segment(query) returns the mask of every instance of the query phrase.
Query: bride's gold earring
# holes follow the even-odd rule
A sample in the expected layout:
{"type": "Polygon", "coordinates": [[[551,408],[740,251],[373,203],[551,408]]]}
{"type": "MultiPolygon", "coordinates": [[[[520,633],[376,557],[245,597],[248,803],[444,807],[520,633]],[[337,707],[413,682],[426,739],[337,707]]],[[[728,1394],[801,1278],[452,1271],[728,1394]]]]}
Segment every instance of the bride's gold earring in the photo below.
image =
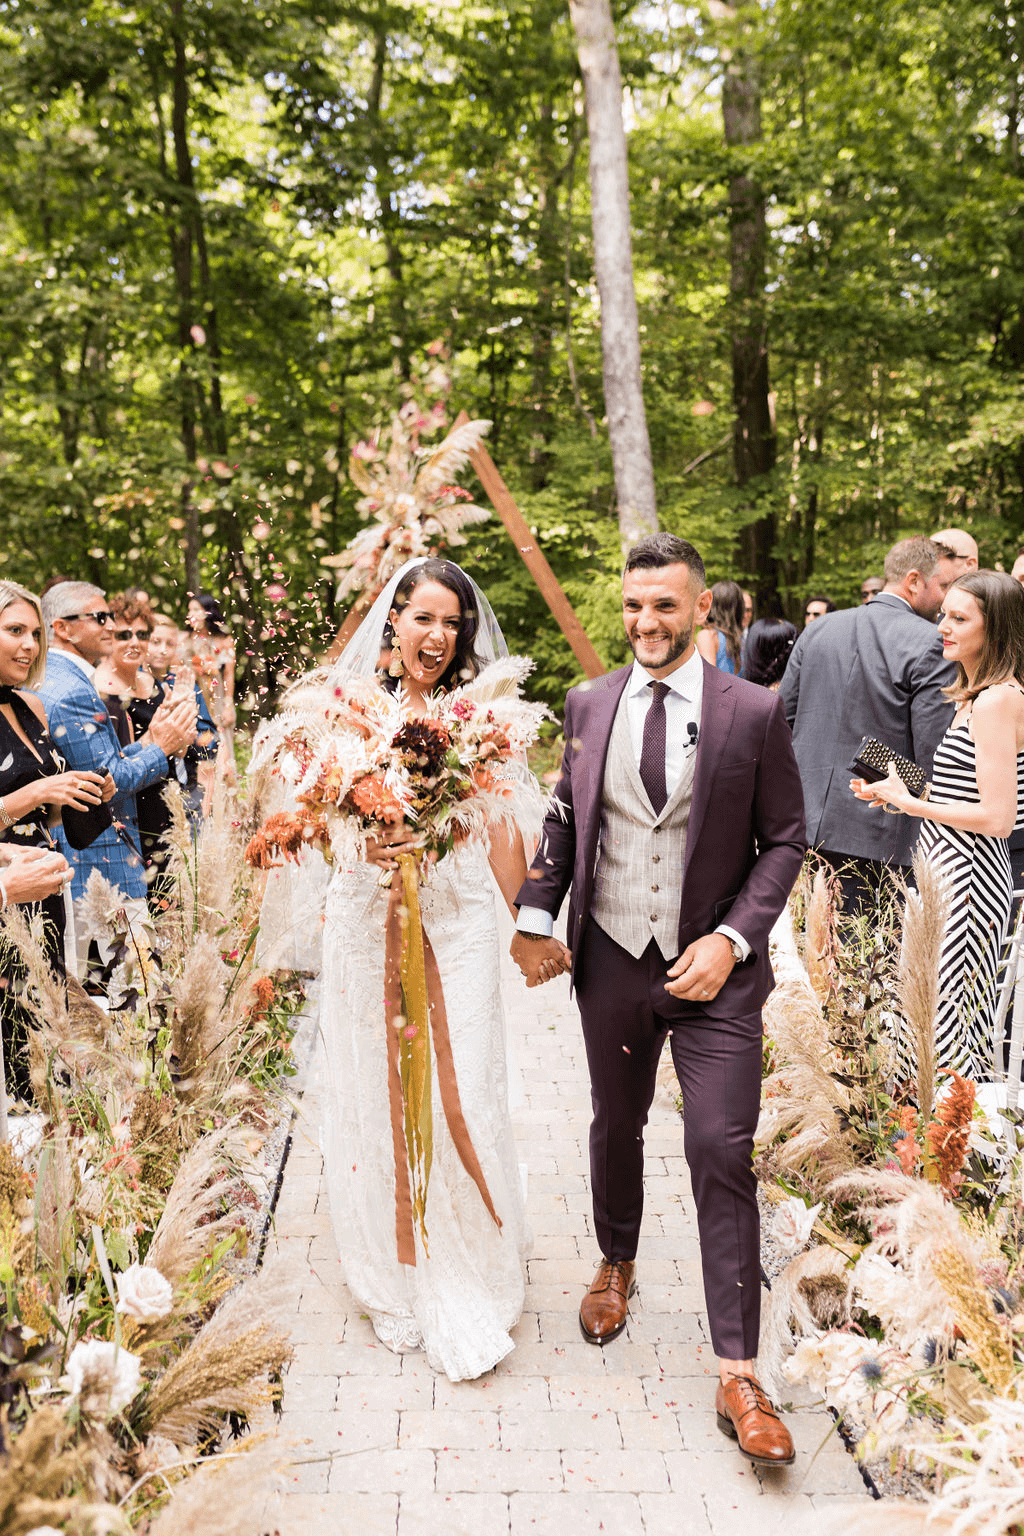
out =
{"type": "Polygon", "coordinates": [[[398,636],[394,635],[392,640],[391,653],[391,658],[388,670],[390,676],[397,679],[403,677],[405,669],[398,636]]]}

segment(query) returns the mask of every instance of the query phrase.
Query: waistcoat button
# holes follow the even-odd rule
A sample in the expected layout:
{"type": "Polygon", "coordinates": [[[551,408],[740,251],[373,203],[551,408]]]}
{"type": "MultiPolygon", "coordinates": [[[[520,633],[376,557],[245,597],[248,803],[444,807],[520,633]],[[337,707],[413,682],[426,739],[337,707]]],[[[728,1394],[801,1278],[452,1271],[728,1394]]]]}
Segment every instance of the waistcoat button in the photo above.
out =
{"type": "Polygon", "coordinates": [[[660,861],[660,855],[656,854],[652,854],[652,862],[656,863],[660,861]]]}
{"type": "Polygon", "coordinates": [[[652,892],[657,893],[660,887],[656,884],[651,887],[652,892]]]}
{"type": "Polygon", "coordinates": [[[657,914],[651,914],[650,919],[651,922],[657,922],[658,918],[657,914]]]}

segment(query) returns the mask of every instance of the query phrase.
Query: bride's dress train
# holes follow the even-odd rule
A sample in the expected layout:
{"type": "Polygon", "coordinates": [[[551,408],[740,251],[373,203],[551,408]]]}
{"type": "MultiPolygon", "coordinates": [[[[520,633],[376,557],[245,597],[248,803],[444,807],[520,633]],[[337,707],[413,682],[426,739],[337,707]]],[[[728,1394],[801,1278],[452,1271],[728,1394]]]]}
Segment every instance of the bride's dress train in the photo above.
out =
{"type": "Polygon", "coordinates": [[[358,862],[336,869],[326,897],[323,953],[322,1018],[326,1068],[323,1107],[323,1143],[333,1225],[346,1284],[368,1312],[378,1337],[393,1350],[423,1347],[430,1365],[455,1380],[478,1377],[514,1348],[509,1333],[521,1314],[524,1298],[524,1263],[529,1247],[521,1185],[507,1102],[508,1087],[500,991],[500,962],[494,891],[484,849],[476,842],[463,845],[431,869],[420,890],[423,925],[435,952],[442,983],[459,1094],[466,1124],[502,1227],[499,1231],[460,1160],[445,1121],[433,1062],[433,1155],[426,1206],[427,1252],[417,1229],[415,1268],[398,1263],[395,1224],[395,1175],[388,1091],[384,998],[384,937],[388,892],[379,887],[377,867],[358,862]]]}

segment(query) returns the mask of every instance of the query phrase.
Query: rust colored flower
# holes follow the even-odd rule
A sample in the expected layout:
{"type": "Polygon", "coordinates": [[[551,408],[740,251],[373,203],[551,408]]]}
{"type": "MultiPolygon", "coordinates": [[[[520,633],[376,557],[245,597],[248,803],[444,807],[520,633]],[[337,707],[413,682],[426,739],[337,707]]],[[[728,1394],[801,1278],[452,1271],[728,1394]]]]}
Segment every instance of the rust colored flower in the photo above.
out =
{"type": "Polygon", "coordinates": [[[400,823],[404,818],[404,809],[384,782],[384,774],[367,774],[353,785],[345,799],[361,815],[368,819],[387,824],[400,823]]]}
{"type": "Polygon", "coordinates": [[[954,1071],[950,1071],[946,1074],[953,1078],[953,1086],[939,1107],[935,1118],[925,1131],[925,1139],[940,1183],[945,1190],[952,1192],[963,1164],[966,1152],[976,1094],[975,1085],[954,1071]]]}

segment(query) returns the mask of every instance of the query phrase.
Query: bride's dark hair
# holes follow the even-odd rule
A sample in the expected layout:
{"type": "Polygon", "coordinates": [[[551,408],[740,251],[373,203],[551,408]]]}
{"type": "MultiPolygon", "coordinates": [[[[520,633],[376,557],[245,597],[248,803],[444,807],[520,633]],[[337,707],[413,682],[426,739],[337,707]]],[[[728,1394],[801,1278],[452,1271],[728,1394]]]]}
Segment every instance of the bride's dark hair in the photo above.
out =
{"type": "MultiPolygon", "coordinates": [[[[458,597],[460,609],[460,623],[452,662],[438,683],[441,688],[450,689],[470,680],[478,674],[481,664],[474,647],[479,623],[473,585],[461,568],[449,560],[429,559],[406,573],[396,587],[392,606],[400,613],[406,607],[416,587],[425,582],[438,583],[458,597]]],[[[384,627],[383,636],[384,651],[381,663],[381,683],[393,691],[397,686],[397,680],[390,677],[386,669],[394,632],[389,618],[384,627]]]]}

